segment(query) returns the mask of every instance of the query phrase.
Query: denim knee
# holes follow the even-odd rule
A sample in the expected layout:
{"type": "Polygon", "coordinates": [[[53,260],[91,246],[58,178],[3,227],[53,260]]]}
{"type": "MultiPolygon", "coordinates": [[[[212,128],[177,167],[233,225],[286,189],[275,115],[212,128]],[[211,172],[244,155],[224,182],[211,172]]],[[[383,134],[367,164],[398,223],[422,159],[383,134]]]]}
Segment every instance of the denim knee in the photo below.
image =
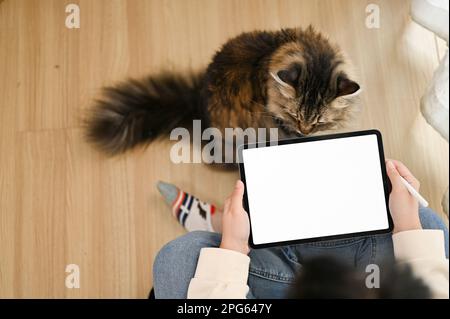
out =
{"type": "Polygon", "coordinates": [[[436,229],[447,230],[447,228],[444,222],[438,214],[431,209],[426,207],[420,206],[419,211],[419,215],[422,227],[422,228],[427,229],[436,229]]]}
{"type": "Polygon", "coordinates": [[[221,235],[214,233],[197,231],[188,233],[166,244],[159,252],[154,260],[153,269],[153,281],[155,296],[157,299],[162,298],[186,298],[189,282],[194,276],[200,251],[203,247],[218,247],[220,243],[221,235]]]}
{"type": "Polygon", "coordinates": [[[153,272],[154,276],[162,273],[172,268],[166,265],[180,265],[189,263],[192,258],[197,259],[201,249],[205,247],[219,247],[221,237],[220,234],[203,231],[193,231],[179,237],[163,246],[155,258],[153,266],[153,272]]]}

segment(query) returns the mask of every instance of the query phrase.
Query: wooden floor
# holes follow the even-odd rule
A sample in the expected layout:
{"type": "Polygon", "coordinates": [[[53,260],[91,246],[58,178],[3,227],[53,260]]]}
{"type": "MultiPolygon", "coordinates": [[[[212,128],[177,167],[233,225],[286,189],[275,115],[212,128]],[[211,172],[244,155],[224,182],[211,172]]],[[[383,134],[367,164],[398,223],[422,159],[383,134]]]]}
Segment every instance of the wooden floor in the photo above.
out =
{"type": "Polygon", "coordinates": [[[358,128],[379,128],[383,133],[387,156],[404,161],[422,182],[422,192],[431,201],[431,206],[441,214],[440,199],[448,184],[449,146],[423,119],[419,111],[419,100],[437,66],[443,47],[434,35],[415,24],[408,17],[408,0],[380,1],[381,29],[365,28],[366,5],[372,1],[227,0],[115,1],[106,0],[52,1],[2,0],[0,7],[0,297],[81,298],[100,297],[145,298],[152,284],[152,261],[160,247],[183,232],[170,215],[154,186],[159,179],[173,182],[189,191],[220,204],[237,177],[236,173],[219,172],[200,164],[175,165],[169,159],[170,144],[163,142],[151,145],[146,151],[111,159],[101,156],[82,140],[80,118],[103,85],[132,76],[139,76],[162,70],[182,70],[203,68],[220,44],[243,31],[313,25],[327,34],[344,48],[353,61],[363,87],[363,109],[358,128]],[[65,5],[70,2],[79,4],[81,11],[81,29],[65,28],[65,5]],[[81,289],[66,289],[65,284],[66,264],[80,265],[81,289]]]}

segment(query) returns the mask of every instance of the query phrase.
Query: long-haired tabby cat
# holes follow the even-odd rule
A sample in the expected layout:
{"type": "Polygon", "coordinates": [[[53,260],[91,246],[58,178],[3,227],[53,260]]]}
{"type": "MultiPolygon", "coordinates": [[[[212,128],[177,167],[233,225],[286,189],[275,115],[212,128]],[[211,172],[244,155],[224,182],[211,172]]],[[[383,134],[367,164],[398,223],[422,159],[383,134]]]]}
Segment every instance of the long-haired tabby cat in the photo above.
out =
{"type": "Polygon", "coordinates": [[[258,31],[242,34],[228,41],[214,56],[206,71],[195,74],[172,74],[164,73],[139,80],[130,80],[116,86],[105,88],[103,97],[98,102],[87,121],[87,138],[108,154],[118,154],[136,146],[146,144],[158,137],[165,136],[175,127],[191,127],[193,119],[202,119],[202,127],[216,127],[223,132],[225,128],[269,128],[278,127],[280,138],[311,134],[340,128],[346,123],[355,106],[355,96],[360,87],[350,77],[345,59],[336,46],[331,45],[327,39],[310,27],[304,30],[299,28],[285,29],[274,32],[258,31]]]}

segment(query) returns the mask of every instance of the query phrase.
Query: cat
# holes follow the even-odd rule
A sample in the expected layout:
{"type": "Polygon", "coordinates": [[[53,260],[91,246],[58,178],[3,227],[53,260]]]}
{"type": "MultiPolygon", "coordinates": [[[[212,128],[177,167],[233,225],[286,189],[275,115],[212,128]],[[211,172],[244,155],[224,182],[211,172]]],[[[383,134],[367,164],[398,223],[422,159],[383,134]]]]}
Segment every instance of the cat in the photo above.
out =
{"type": "Polygon", "coordinates": [[[87,120],[86,138],[101,150],[111,155],[122,153],[139,145],[145,145],[159,137],[166,136],[176,127],[191,128],[193,119],[200,119],[203,127],[217,127],[222,133],[225,127],[254,128],[279,128],[279,138],[310,135],[345,127],[358,105],[359,84],[351,78],[348,63],[338,47],[330,43],[326,37],[310,26],[305,29],[291,28],[274,31],[256,31],[244,33],[226,42],[213,58],[206,70],[190,74],[163,73],[149,76],[140,80],[131,79],[115,86],[105,88],[102,97],[97,102],[87,120]]]}

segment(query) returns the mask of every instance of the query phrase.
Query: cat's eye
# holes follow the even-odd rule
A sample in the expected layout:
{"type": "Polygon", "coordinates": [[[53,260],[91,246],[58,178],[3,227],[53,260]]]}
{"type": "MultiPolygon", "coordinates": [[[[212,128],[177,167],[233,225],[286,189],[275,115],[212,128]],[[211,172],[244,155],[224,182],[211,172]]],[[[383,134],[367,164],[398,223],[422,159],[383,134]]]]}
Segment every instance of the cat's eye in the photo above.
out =
{"type": "Polygon", "coordinates": [[[317,124],[323,124],[327,123],[327,121],[321,118],[320,117],[317,121],[317,124]]]}

